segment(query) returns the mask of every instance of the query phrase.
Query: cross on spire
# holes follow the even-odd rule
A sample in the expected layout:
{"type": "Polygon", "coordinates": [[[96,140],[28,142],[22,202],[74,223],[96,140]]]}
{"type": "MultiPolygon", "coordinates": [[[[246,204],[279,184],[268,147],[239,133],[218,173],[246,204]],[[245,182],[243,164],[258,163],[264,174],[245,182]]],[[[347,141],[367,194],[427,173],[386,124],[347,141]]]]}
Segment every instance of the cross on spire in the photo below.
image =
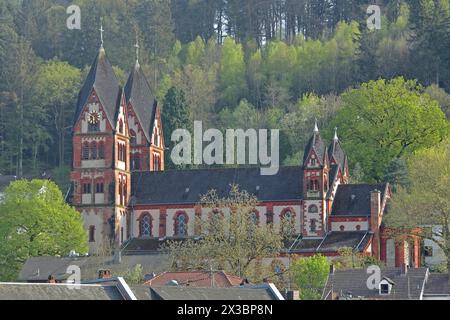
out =
{"type": "Polygon", "coordinates": [[[101,25],[99,31],[100,31],[101,41],[101,48],[103,48],[104,41],[103,36],[104,31],[103,26],[103,20],[101,17],[100,21],[101,19],[101,25]]]}
{"type": "Polygon", "coordinates": [[[340,140],[338,138],[337,131],[337,127],[334,128],[335,131],[334,136],[334,140],[336,141],[340,140]]]}

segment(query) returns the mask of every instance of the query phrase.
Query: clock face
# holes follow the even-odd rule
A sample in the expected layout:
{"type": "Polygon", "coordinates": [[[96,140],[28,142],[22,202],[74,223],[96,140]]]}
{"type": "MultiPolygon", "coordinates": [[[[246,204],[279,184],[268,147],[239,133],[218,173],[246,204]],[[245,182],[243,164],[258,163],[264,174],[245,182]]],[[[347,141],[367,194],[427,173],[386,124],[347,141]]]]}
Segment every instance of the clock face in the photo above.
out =
{"type": "Polygon", "coordinates": [[[98,112],[94,111],[90,113],[89,116],[88,120],[90,124],[98,124],[100,120],[100,116],[98,112]]]}

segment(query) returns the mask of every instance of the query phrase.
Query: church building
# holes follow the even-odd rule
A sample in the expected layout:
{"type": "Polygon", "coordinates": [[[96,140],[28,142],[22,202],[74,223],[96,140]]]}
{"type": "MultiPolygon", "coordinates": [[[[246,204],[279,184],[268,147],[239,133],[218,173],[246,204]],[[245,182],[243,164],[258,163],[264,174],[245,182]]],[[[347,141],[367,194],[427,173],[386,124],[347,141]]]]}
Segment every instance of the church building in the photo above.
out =
{"type": "Polygon", "coordinates": [[[201,195],[212,189],[224,195],[229,191],[231,184],[238,184],[240,188],[254,194],[260,202],[253,212],[259,224],[273,224],[277,228],[284,219],[290,221],[301,239],[290,250],[297,255],[311,255],[317,253],[332,257],[337,255],[339,248],[350,247],[357,252],[380,259],[390,266],[408,265],[418,267],[420,263],[420,244],[418,240],[408,241],[395,241],[387,236],[382,222],[391,194],[389,184],[349,184],[349,174],[348,159],[336,134],[329,145],[323,141],[316,123],[306,146],[303,159],[297,166],[281,167],[276,175],[261,176],[259,168],[242,168],[179,170],[164,171],[165,146],[161,116],[161,109],[152,92],[137,59],[124,88],[120,86],[102,44],[79,94],[73,128],[73,159],[71,177],[72,185],[69,200],[82,215],[89,236],[90,252],[94,254],[105,244],[110,243],[117,247],[133,239],[146,239],[151,240],[195,237],[194,218],[206,216],[210,213],[197,205],[201,195]]]}

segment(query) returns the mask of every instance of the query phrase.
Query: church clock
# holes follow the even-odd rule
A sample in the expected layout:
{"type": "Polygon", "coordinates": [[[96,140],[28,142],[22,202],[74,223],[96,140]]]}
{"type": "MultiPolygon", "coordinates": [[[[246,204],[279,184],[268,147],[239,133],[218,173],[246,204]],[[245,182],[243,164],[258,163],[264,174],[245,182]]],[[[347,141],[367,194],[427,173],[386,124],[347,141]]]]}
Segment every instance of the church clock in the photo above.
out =
{"type": "Polygon", "coordinates": [[[100,120],[100,116],[98,112],[94,111],[90,113],[89,116],[88,120],[89,124],[94,125],[98,124],[100,120]]]}

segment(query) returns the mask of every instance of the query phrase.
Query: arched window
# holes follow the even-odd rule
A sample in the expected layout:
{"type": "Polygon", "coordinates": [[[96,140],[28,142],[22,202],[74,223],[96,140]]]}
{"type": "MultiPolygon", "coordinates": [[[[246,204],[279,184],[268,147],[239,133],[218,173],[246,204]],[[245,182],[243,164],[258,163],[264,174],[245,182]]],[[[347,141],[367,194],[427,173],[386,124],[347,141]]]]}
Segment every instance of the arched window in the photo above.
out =
{"type": "Polygon", "coordinates": [[[134,130],[130,129],[130,141],[131,145],[135,145],[137,144],[136,133],[134,130]]]}
{"type": "Polygon", "coordinates": [[[103,141],[101,141],[100,143],[99,141],[98,148],[98,158],[101,159],[105,159],[105,146],[103,141]]]}
{"type": "Polygon", "coordinates": [[[122,119],[120,119],[119,122],[119,133],[123,134],[124,132],[124,124],[122,119]]]}
{"type": "Polygon", "coordinates": [[[311,232],[315,233],[316,231],[316,219],[311,219],[310,224],[310,232],[311,232]]]}
{"type": "Polygon", "coordinates": [[[345,230],[345,226],[344,225],[340,225],[339,229],[340,227],[340,231],[344,231],[345,230]]]}
{"type": "Polygon", "coordinates": [[[94,160],[97,159],[98,154],[97,149],[97,144],[95,141],[91,143],[91,145],[90,150],[91,148],[90,155],[90,159],[94,160]]]}
{"type": "Polygon", "coordinates": [[[313,204],[314,205],[310,205],[308,209],[308,212],[311,213],[318,213],[318,208],[317,206],[313,204]]]}
{"type": "Polygon", "coordinates": [[[361,226],[360,225],[356,225],[356,230],[359,231],[361,230],[361,226]]]}
{"type": "Polygon", "coordinates": [[[88,142],[84,142],[83,144],[82,151],[82,159],[85,160],[89,160],[89,146],[88,142]]]}
{"type": "Polygon", "coordinates": [[[188,218],[187,214],[183,211],[182,212],[178,212],[175,217],[174,225],[174,229],[175,235],[176,236],[182,237],[187,236],[187,230],[188,218]]]}
{"type": "Polygon", "coordinates": [[[292,208],[286,208],[281,212],[280,216],[281,224],[281,230],[284,235],[288,235],[290,236],[294,234],[295,232],[295,217],[296,215],[292,208]]]}
{"type": "Polygon", "coordinates": [[[143,237],[151,237],[152,235],[152,219],[150,215],[151,214],[145,213],[144,214],[140,221],[140,236],[143,237]]]}

